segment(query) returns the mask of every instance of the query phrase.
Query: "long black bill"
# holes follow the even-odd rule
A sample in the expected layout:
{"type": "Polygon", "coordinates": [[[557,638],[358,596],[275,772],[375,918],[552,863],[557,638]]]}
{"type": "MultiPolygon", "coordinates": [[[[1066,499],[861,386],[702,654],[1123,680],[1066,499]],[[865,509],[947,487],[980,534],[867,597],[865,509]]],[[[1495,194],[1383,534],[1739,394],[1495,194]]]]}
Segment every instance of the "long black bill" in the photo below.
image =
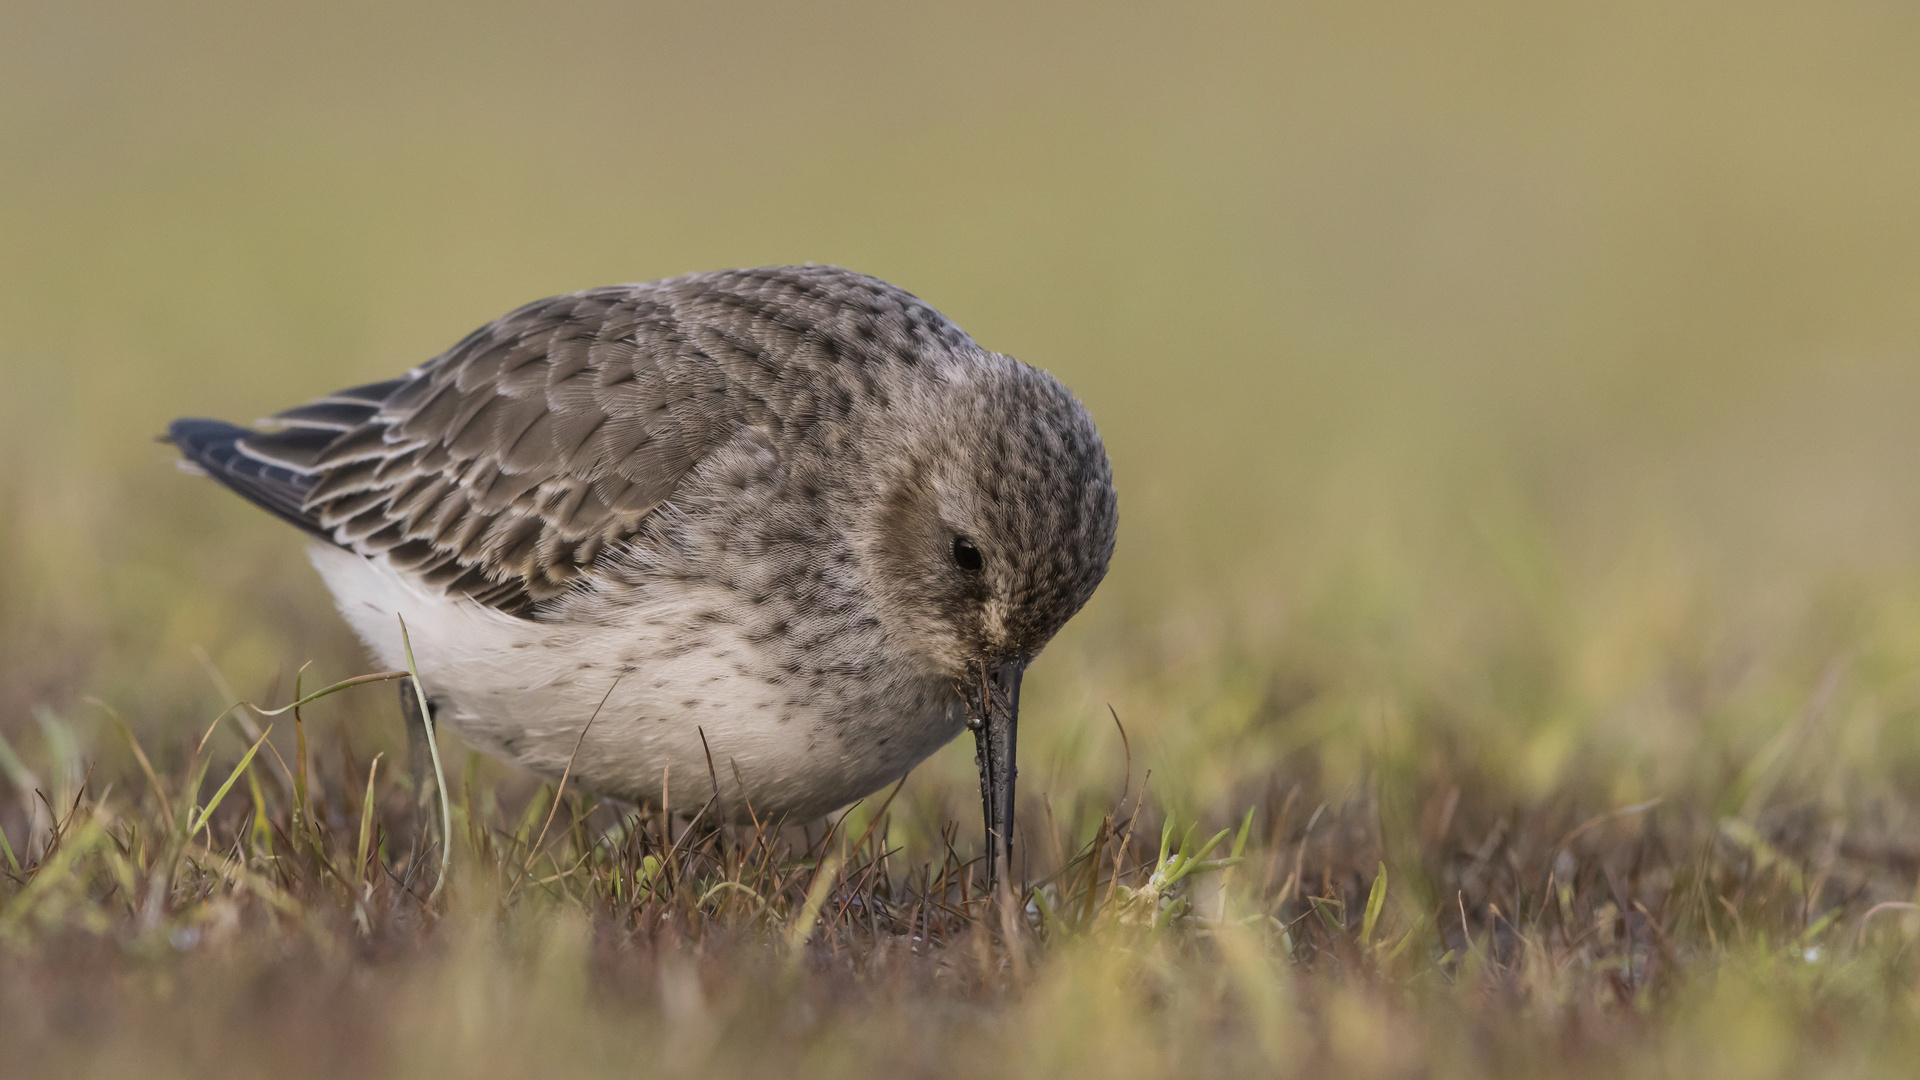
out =
{"type": "Polygon", "coordinates": [[[977,695],[980,714],[974,725],[977,743],[976,760],[979,769],[986,845],[986,877],[988,893],[996,893],[1000,879],[1000,861],[1003,857],[1011,874],[1015,803],[1017,714],[1021,682],[1026,664],[1025,659],[1007,661],[991,671],[982,671],[981,684],[970,697],[977,695]]]}

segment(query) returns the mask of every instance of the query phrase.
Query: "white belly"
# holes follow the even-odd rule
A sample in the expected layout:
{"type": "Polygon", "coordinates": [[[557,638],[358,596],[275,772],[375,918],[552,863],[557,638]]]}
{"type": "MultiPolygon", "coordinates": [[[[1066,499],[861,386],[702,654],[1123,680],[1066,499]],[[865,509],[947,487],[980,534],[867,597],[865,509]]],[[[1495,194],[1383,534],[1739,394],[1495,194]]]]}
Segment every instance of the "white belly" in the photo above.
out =
{"type": "Polygon", "coordinates": [[[512,617],[468,599],[436,594],[386,566],[333,546],[313,545],[309,554],[355,632],[390,670],[407,667],[399,620],[404,618],[423,686],[444,720],[480,749],[553,778],[566,771],[585,789],[691,812],[718,795],[724,816],[815,815],[844,804],[896,779],[959,732],[962,720],[943,702],[924,694],[862,695],[862,700],[889,701],[889,716],[832,715],[793,686],[768,677],[754,647],[734,626],[692,625],[695,611],[713,606],[696,595],[640,605],[613,623],[543,623],[512,617]]]}

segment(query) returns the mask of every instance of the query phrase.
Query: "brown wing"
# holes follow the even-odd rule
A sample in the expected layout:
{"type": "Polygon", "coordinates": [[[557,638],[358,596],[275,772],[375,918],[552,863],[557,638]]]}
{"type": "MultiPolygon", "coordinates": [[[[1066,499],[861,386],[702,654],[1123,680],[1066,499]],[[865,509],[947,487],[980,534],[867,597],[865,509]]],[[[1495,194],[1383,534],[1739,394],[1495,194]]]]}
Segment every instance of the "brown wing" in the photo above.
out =
{"type": "Polygon", "coordinates": [[[200,418],[175,421],[168,435],[192,461],[247,498],[309,531],[363,555],[383,557],[425,581],[521,616],[564,590],[611,545],[632,536],[706,454],[746,422],[774,429],[842,420],[879,365],[916,363],[932,351],[974,346],[959,329],[914,297],[883,282],[838,268],[807,266],[723,272],[599,289],[539,301],[494,321],[404,378],[343,391],[278,414],[269,433],[200,418]]]}
{"type": "Polygon", "coordinates": [[[535,603],[564,591],[607,546],[636,532],[645,516],[667,498],[728,423],[725,379],[717,366],[684,338],[668,298],[645,286],[622,286],[538,301],[489,324],[404,379],[335,394],[274,416],[278,432],[242,432],[231,447],[235,456],[293,479],[299,490],[297,523],[365,556],[381,556],[431,585],[457,591],[511,613],[527,615],[535,603]]]}

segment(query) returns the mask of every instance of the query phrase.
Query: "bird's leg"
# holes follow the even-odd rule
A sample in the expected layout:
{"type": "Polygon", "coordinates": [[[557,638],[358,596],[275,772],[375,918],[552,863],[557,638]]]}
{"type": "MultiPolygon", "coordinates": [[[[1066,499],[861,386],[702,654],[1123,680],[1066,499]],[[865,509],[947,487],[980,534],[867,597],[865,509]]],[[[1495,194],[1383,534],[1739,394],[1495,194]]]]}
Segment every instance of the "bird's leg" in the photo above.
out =
{"type": "MultiPolygon", "coordinates": [[[[431,752],[428,742],[430,735],[427,716],[422,714],[413,678],[399,680],[399,696],[408,736],[408,767],[416,802],[416,813],[425,812],[429,807],[433,774],[431,752]]],[[[429,711],[434,708],[429,701],[429,711]]]]}

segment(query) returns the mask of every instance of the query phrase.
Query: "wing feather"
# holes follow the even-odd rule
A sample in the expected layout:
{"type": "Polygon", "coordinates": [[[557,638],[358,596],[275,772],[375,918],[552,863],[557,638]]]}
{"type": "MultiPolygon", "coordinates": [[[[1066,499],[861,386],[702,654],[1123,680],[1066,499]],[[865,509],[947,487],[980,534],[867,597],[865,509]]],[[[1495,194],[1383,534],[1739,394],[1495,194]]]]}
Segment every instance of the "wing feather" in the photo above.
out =
{"type": "Polygon", "coordinates": [[[777,434],[845,414],[855,387],[872,385],[862,367],[916,363],[929,346],[972,347],[965,335],[916,298],[873,279],[830,267],[787,267],[706,274],[593,290],[537,301],[476,330],[451,349],[400,378],[348,388],[277,414],[266,432],[205,420],[177,420],[168,434],[185,455],[240,494],[315,535],[417,575],[418,580],[522,616],[571,587],[603,553],[629,540],[715,449],[752,425],[763,445],[778,446],[777,434]]]}

